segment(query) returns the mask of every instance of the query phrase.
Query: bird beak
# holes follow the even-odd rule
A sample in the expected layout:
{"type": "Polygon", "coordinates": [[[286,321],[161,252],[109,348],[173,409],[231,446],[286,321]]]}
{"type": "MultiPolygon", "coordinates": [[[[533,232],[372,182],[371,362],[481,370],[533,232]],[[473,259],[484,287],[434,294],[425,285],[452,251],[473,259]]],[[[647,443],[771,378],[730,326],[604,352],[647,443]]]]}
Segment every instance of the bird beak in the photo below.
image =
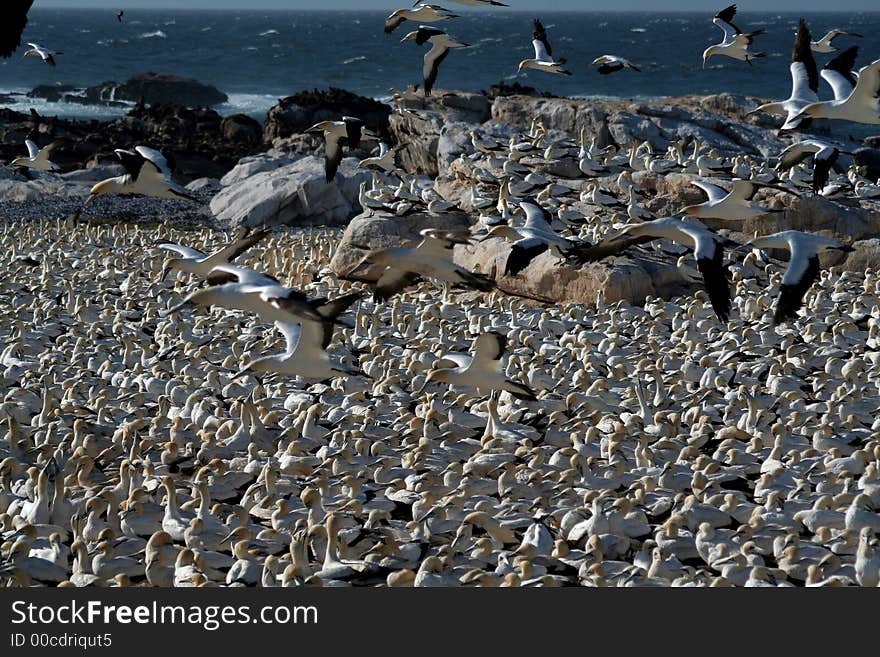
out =
{"type": "Polygon", "coordinates": [[[170,271],[170,267],[166,266],[164,266],[159,279],[160,282],[164,282],[170,271]]]}
{"type": "Polygon", "coordinates": [[[234,381],[244,377],[251,373],[249,367],[251,366],[247,366],[240,371],[238,373],[231,377],[230,381],[234,381]]]}
{"type": "Polygon", "coordinates": [[[319,133],[323,132],[323,130],[320,126],[323,124],[319,123],[314,125],[305,131],[307,134],[310,133],[319,133]]]}
{"type": "Polygon", "coordinates": [[[90,204],[95,197],[95,195],[91,194],[84,200],[83,207],[84,207],[90,204]]]}
{"type": "Polygon", "coordinates": [[[417,32],[414,31],[407,34],[401,39],[400,43],[410,40],[415,40],[417,37],[417,32]]]}

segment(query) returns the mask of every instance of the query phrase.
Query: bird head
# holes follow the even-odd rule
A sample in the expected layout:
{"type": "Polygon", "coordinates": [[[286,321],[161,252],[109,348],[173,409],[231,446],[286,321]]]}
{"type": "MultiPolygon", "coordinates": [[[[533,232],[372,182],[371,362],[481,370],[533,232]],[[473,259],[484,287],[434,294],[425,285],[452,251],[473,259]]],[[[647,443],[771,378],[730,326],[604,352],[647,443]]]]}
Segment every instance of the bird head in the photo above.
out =
{"type": "Polygon", "coordinates": [[[83,204],[88,204],[96,197],[117,192],[119,188],[118,182],[114,179],[109,179],[96,183],[91,189],[89,195],[83,204]]]}
{"type": "Polygon", "coordinates": [[[704,51],[702,57],[702,68],[705,69],[708,61],[715,53],[715,46],[711,46],[704,51]]]}
{"type": "Polygon", "coordinates": [[[448,379],[449,369],[436,369],[429,372],[424,383],[421,387],[415,394],[415,396],[420,396],[431,382],[446,382],[448,379]]]}
{"type": "Polygon", "coordinates": [[[401,39],[400,43],[411,40],[416,40],[418,36],[418,31],[412,31],[408,33],[401,39]]]}
{"type": "Polygon", "coordinates": [[[529,60],[522,60],[519,64],[517,74],[519,74],[525,69],[529,67],[529,60]]]}
{"type": "Polygon", "coordinates": [[[163,268],[159,280],[164,281],[172,269],[176,269],[180,259],[171,257],[173,258],[167,258],[163,263],[163,268]]]}

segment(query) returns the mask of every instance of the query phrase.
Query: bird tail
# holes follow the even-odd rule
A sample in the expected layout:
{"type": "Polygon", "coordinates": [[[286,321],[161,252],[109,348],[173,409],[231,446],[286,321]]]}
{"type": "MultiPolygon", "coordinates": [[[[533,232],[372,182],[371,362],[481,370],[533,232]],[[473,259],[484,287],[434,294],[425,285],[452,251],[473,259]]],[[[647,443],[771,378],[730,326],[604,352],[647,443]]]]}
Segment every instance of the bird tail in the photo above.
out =
{"type": "Polygon", "coordinates": [[[762,51],[762,52],[753,53],[751,56],[752,59],[759,58],[763,58],[767,57],[767,53],[762,51]]]}
{"type": "Polygon", "coordinates": [[[505,389],[516,397],[520,399],[531,401],[537,401],[537,395],[532,389],[525,385],[513,381],[507,380],[505,383],[505,389]]]}

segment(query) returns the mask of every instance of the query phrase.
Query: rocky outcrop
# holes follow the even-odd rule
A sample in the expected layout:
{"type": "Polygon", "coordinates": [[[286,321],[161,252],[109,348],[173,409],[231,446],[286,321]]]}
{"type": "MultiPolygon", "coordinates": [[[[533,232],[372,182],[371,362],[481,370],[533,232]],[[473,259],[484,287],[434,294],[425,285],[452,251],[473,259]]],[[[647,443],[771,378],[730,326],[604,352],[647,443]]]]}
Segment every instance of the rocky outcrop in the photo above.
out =
{"type": "Polygon", "coordinates": [[[353,116],[362,119],[368,128],[387,140],[389,135],[388,125],[391,108],[387,105],[373,99],[357,95],[345,90],[332,87],[326,90],[306,90],[280,100],[268,113],[263,132],[264,141],[268,142],[303,132],[316,123],[326,120],[338,120],[343,116],[353,116]]]}
{"type": "Polygon", "coordinates": [[[273,168],[263,162],[264,168],[245,177],[235,176],[235,169],[224,180],[234,180],[215,195],[210,204],[211,211],[221,225],[232,227],[243,226],[308,226],[312,225],[333,226],[343,225],[359,211],[358,193],[360,183],[370,178],[369,172],[359,169],[355,158],[344,158],[335,179],[330,185],[325,182],[324,159],[316,156],[307,156],[286,164],[277,163],[273,168]]]}
{"type": "MultiPolygon", "coordinates": [[[[353,270],[370,251],[397,246],[413,246],[421,240],[420,231],[431,228],[454,230],[470,229],[470,220],[466,214],[458,212],[449,212],[441,215],[427,212],[419,212],[400,217],[380,212],[364,212],[353,219],[347,227],[336,249],[330,266],[337,275],[345,277],[353,270]]],[[[377,280],[383,268],[379,267],[368,270],[359,274],[358,279],[373,282],[377,280]]]]}
{"type": "Polygon", "coordinates": [[[683,278],[673,263],[653,259],[646,256],[614,258],[580,267],[562,262],[549,253],[544,253],[533,260],[528,267],[516,276],[504,275],[504,269],[511,245],[503,239],[491,239],[471,245],[455,247],[455,261],[468,269],[488,274],[496,280],[499,289],[504,292],[545,302],[564,303],[579,303],[594,306],[598,303],[612,304],[621,301],[640,305],[649,297],[668,297],[694,286],[683,278]]]}
{"type": "Polygon", "coordinates": [[[85,104],[120,106],[126,102],[135,102],[141,100],[146,103],[177,104],[192,107],[219,105],[228,101],[228,96],[217,88],[192,79],[170,74],[149,72],[132,77],[124,83],[109,81],[83,89],[69,85],[41,85],[34,88],[27,96],[58,102],[70,102],[85,104]]]}

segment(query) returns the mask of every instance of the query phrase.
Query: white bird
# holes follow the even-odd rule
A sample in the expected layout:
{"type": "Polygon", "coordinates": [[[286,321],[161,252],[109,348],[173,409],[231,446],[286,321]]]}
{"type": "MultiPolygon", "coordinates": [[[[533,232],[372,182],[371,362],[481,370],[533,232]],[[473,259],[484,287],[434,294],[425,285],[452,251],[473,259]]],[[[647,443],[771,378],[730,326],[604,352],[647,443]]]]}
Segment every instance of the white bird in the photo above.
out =
{"type": "Polygon", "coordinates": [[[837,29],[832,29],[820,39],[817,41],[812,41],[810,45],[813,51],[823,54],[833,53],[840,50],[831,43],[839,36],[849,36],[861,38],[861,34],[849,31],[837,29]]]}
{"type": "Polygon", "coordinates": [[[782,279],[773,321],[778,324],[797,318],[797,313],[803,304],[804,296],[819,276],[820,266],[818,254],[827,251],[852,252],[853,248],[830,238],[794,230],[788,230],[750,240],[744,247],[762,249],[772,248],[789,250],[792,256],[782,279]]]}
{"type": "Polygon", "coordinates": [[[641,69],[628,60],[624,58],[614,55],[603,55],[596,58],[592,61],[592,65],[598,65],[597,72],[603,75],[606,75],[623,70],[624,68],[628,68],[640,73],[641,69]]]}
{"type": "Polygon", "coordinates": [[[159,152],[146,146],[137,146],[134,151],[118,149],[115,152],[126,172],[124,175],[107,179],[93,186],[85,203],[87,204],[98,196],[110,194],[136,194],[160,198],[198,200],[185,189],[171,179],[171,171],[166,158],[159,152]]]}
{"type": "MultiPolygon", "coordinates": [[[[424,239],[414,248],[394,247],[370,252],[348,275],[355,276],[376,266],[382,267],[382,271],[374,289],[374,300],[383,301],[420,281],[423,277],[482,291],[488,291],[494,288],[495,282],[485,274],[470,272],[452,261],[453,250],[456,244],[470,244],[470,234],[466,231],[450,231],[435,229],[424,229],[419,233],[424,239]]],[[[370,247],[359,247],[368,251],[370,247]]]]}
{"type": "Polygon", "coordinates": [[[421,3],[416,3],[413,9],[400,9],[396,10],[386,18],[384,29],[385,33],[391,33],[406,20],[423,23],[429,23],[452,19],[458,17],[458,15],[451,13],[441,6],[421,3]]]}
{"type": "Polygon", "coordinates": [[[202,251],[194,248],[168,241],[157,241],[154,246],[177,253],[180,257],[173,257],[165,260],[160,280],[164,280],[170,270],[174,269],[197,275],[202,278],[206,278],[217,266],[229,264],[239,256],[268,235],[268,231],[262,230],[251,232],[246,227],[231,241],[209,255],[202,251]]]}
{"type": "Polygon", "coordinates": [[[358,167],[376,169],[389,173],[395,173],[398,169],[395,160],[397,151],[406,145],[401,144],[394,148],[389,148],[385,142],[380,142],[378,155],[360,160],[358,167]]]}
{"type": "Polygon", "coordinates": [[[466,6],[473,7],[499,6],[506,7],[510,5],[494,0],[449,0],[449,1],[466,6]]]}
{"type": "Polygon", "coordinates": [[[442,30],[421,25],[418,30],[409,33],[400,41],[415,40],[417,45],[432,44],[431,48],[423,57],[423,79],[425,96],[430,96],[438,75],[440,65],[448,55],[451,49],[468,47],[469,44],[454,41],[442,30]]]}
{"type": "Polygon", "coordinates": [[[733,185],[730,192],[716,185],[703,180],[695,180],[691,183],[703,190],[708,195],[708,200],[701,204],[687,206],[681,211],[685,214],[700,218],[709,218],[727,220],[743,220],[760,216],[770,213],[785,211],[763,207],[750,202],[759,187],[764,186],[770,186],[756,183],[749,180],[733,179],[733,185]]]}
{"type": "Polygon", "coordinates": [[[591,245],[579,243],[559,235],[553,230],[550,223],[553,217],[534,199],[520,200],[520,206],[527,216],[524,224],[515,228],[505,224],[494,226],[490,231],[487,238],[500,237],[513,243],[505,263],[505,275],[516,276],[523,270],[539,255],[550,250],[560,259],[566,260],[570,257],[578,258],[585,249],[589,249],[591,245]]]}
{"type": "Polygon", "coordinates": [[[535,54],[534,59],[526,59],[521,61],[518,69],[518,73],[527,68],[552,73],[570,75],[573,73],[561,67],[566,63],[565,59],[554,60],[552,57],[552,49],[547,38],[546,30],[539,19],[534,19],[533,39],[532,43],[534,48],[535,54]]]}
{"type": "Polygon", "coordinates": [[[813,174],[812,189],[814,193],[820,193],[825,187],[828,181],[830,172],[841,152],[837,147],[817,139],[809,139],[792,144],[782,151],[779,156],[779,160],[776,168],[781,171],[789,170],[808,158],[812,156],[813,160],[813,174]]]}
{"type": "MultiPolygon", "coordinates": [[[[358,371],[347,368],[331,359],[326,350],[332,339],[335,326],[333,323],[320,323],[309,321],[303,321],[298,324],[276,323],[276,327],[284,335],[286,342],[285,351],[279,354],[260,357],[249,362],[232,378],[236,379],[250,373],[273,373],[310,379],[325,380],[340,376],[351,375],[359,375],[358,371]]],[[[362,296],[357,292],[335,299],[335,305],[340,313],[362,296]]]]}
{"type": "Polygon", "coordinates": [[[810,33],[805,21],[800,19],[791,60],[790,69],[792,84],[791,96],[785,101],[766,103],[749,112],[750,114],[762,111],[774,114],[785,115],[787,119],[781,129],[786,130],[797,128],[802,124],[804,120],[792,120],[807,104],[819,101],[818,93],[819,75],[815,60],[810,49],[810,33]]]}
{"type": "Polygon", "coordinates": [[[415,395],[420,395],[431,382],[443,382],[449,385],[475,388],[480,392],[507,391],[520,399],[535,400],[537,396],[530,388],[507,378],[502,367],[502,359],[507,349],[507,337],[491,330],[478,336],[473,343],[473,356],[462,354],[443,354],[433,370],[429,373],[423,386],[415,395]]]}
{"type": "Polygon", "coordinates": [[[16,157],[9,166],[13,167],[18,166],[43,171],[59,171],[60,167],[49,160],[49,147],[39,149],[36,143],[29,139],[24,142],[28,150],[28,156],[16,157]]]}
{"type": "Polygon", "coordinates": [[[842,120],[865,124],[880,124],[880,58],[859,70],[857,83],[848,97],[842,100],[837,99],[812,103],[805,106],[795,118],[808,117],[842,120]]]}
{"type": "Polygon", "coordinates": [[[658,238],[668,239],[692,249],[708,295],[714,311],[721,321],[726,322],[729,316],[731,305],[731,296],[728,278],[723,262],[724,255],[722,239],[699,223],[668,217],[636,224],[628,224],[593,247],[588,255],[590,260],[597,260],[620,253],[632,246],[646,243],[658,238]]]}
{"type": "Polygon", "coordinates": [[[190,303],[204,307],[215,306],[254,313],[264,322],[271,323],[296,324],[303,320],[321,324],[334,323],[334,319],[351,303],[348,295],[332,300],[323,298],[309,299],[300,291],[283,286],[276,278],[249,269],[232,265],[219,265],[206,278],[207,287],[194,291],[176,305],[159,313],[164,317],[174,313],[190,303]]]}
{"type": "Polygon", "coordinates": [[[367,129],[363,121],[355,117],[345,116],[339,121],[325,121],[317,123],[305,132],[310,133],[323,133],[325,140],[325,179],[328,184],[333,181],[342,159],[343,151],[343,146],[347,146],[351,149],[357,148],[362,139],[377,139],[376,135],[367,129]]]}
{"type": "Polygon", "coordinates": [[[56,66],[55,56],[63,54],[61,51],[52,51],[35,43],[27,43],[31,48],[24,53],[22,57],[34,56],[38,56],[46,63],[51,66],[56,66]]]}
{"type": "Polygon", "coordinates": [[[703,69],[707,62],[712,56],[721,55],[750,63],[752,59],[766,57],[766,53],[749,51],[749,47],[757,36],[763,34],[767,31],[763,29],[751,32],[744,33],[731,21],[736,14],[736,6],[734,3],[720,12],[713,19],[713,23],[724,31],[724,39],[721,43],[708,47],[703,54],[703,69]]]}

